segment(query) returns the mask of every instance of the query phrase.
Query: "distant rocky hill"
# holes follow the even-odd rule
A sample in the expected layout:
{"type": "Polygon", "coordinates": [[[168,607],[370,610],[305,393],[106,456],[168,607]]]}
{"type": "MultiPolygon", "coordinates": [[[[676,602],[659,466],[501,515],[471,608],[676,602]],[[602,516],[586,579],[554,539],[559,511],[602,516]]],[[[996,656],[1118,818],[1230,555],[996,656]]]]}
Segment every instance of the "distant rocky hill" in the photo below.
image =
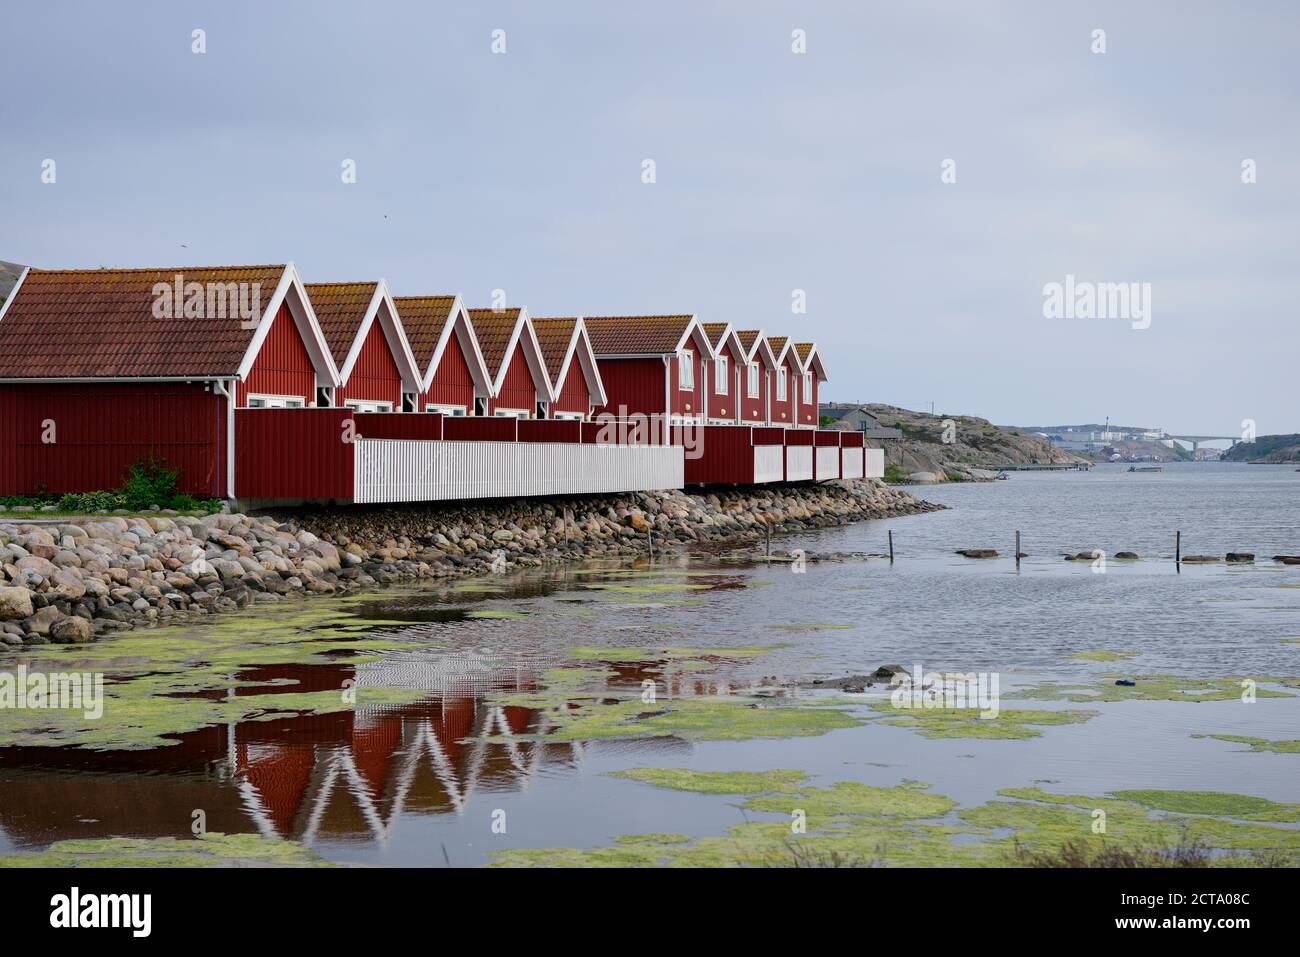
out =
{"type": "Polygon", "coordinates": [[[988,479],[987,472],[1009,464],[1065,464],[1089,461],[1061,450],[1045,440],[1019,429],[996,426],[984,419],[971,416],[920,413],[886,405],[872,404],[864,407],[879,419],[881,425],[900,429],[904,436],[899,440],[867,441],[868,446],[885,449],[886,472],[896,479],[928,473],[934,482],[988,479]],[[944,436],[948,419],[951,423],[949,435],[944,436]]]}
{"type": "Polygon", "coordinates": [[[1228,461],[1267,463],[1291,463],[1300,462],[1300,434],[1260,435],[1254,442],[1239,442],[1224,453],[1221,460],[1228,461]]]}
{"type": "Polygon", "coordinates": [[[25,267],[21,265],[0,261],[0,304],[2,304],[25,267]]]}

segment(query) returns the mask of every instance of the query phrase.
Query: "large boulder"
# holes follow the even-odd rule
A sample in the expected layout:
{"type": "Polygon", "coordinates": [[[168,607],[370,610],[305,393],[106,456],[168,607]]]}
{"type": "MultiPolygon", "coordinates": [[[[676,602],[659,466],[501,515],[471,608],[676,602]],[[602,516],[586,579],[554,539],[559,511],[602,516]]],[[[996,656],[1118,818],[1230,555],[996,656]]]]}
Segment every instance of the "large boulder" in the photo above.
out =
{"type": "Polygon", "coordinates": [[[27,588],[13,587],[0,587],[0,620],[20,620],[30,617],[33,613],[33,607],[31,601],[31,593],[27,588]]]}
{"type": "Polygon", "coordinates": [[[50,576],[49,583],[49,590],[55,597],[73,601],[85,595],[86,589],[80,577],[71,571],[64,569],[60,569],[50,576]]]}
{"type": "Polygon", "coordinates": [[[49,636],[52,641],[65,644],[72,643],[88,642],[93,640],[93,631],[91,623],[84,618],[74,616],[57,620],[50,626],[49,636]]]}

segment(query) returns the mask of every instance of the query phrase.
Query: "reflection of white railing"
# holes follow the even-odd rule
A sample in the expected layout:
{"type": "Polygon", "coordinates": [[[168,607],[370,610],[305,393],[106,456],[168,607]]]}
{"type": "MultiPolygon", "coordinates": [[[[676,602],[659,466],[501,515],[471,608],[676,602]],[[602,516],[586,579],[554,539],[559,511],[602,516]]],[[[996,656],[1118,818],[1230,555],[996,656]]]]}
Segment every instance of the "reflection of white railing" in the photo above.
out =
{"type": "Polygon", "coordinates": [[[842,453],[842,476],[847,479],[852,478],[864,478],[864,457],[862,448],[843,448],[842,453]]]}
{"type": "Polygon", "coordinates": [[[615,446],[587,444],[358,439],[354,463],[354,502],[362,503],[447,500],[564,494],[606,493],[681,488],[685,485],[683,449],[679,446],[615,446]]]}
{"type": "Polygon", "coordinates": [[[818,480],[836,479],[840,477],[840,449],[836,447],[817,447],[815,451],[816,457],[816,476],[818,480]]]}
{"type": "Polygon", "coordinates": [[[812,480],[813,476],[813,446],[787,446],[785,450],[787,455],[786,466],[786,481],[812,480]]]}
{"type": "Polygon", "coordinates": [[[883,449],[864,449],[865,457],[865,477],[870,478],[883,478],[885,469],[883,449]]]}
{"type": "Polygon", "coordinates": [[[783,467],[784,451],[783,446],[777,445],[753,446],[754,462],[754,483],[782,482],[784,475],[783,467]]]}

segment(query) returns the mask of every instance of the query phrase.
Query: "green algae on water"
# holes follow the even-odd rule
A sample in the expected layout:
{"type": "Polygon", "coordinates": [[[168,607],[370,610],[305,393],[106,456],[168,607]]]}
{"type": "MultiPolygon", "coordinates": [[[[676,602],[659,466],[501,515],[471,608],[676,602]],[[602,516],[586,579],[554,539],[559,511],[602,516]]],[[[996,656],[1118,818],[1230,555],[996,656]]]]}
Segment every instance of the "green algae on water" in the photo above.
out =
{"type": "Polygon", "coordinates": [[[1041,727],[1084,723],[1098,714],[1094,711],[1074,710],[1030,710],[1000,709],[995,716],[985,718],[977,708],[923,708],[901,709],[888,702],[874,705],[874,710],[882,715],[881,723],[909,728],[928,738],[1026,739],[1039,736],[1043,733],[1041,727]]]}
{"type": "Polygon", "coordinates": [[[719,646],[707,648],[682,646],[638,647],[570,647],[565,653],[565,657],[574,661],[596,661],[616,663],[661,662],[711,658],[732,659],[755,658],[782,646],[778,645],[762,646],[719,646]]]}
{"type": "Polygon", "coordinates": [[[1162,790],[1125,790],[1112,792],[1116,797],[1158,810],[1244,820],[1293,823],[1300,822],[1300,804],[1284,804],[1257,797],[1223,792],[1162,790]]]}
{"type": "Polygon", "coordinates": [[[633,780],[661,788],[707,794],[751,794],[786,790],[803,782],[807,776],[802,771],[781,769],[761,772],[731,772],[657,768],[641,768],[612,772],[608,776],[633,780]]]}
{"type": "Polygon", "coordinates": [[[57,842],[44,851],[0,857],[0,868],[56,868],[79,867],[108,868],[135,867],[325,867],[332,866],[297,844],[275,837],[264,837],[254,834],[232,834],[208,833],[195,838],[151,838],[74,839],[57,842]]]}
{"type": "Polygon", "coordinates": [[[1074,660],[1097,661],[1102,662],[1129,659],[1137,656],[1139,652],[1127,651],[1119,651],[1103,649],[1070,652],[1063,657],[1074,660]]]}
{"type": "Polygon", "coordinates": [[[1250,686],[1256,698],[1295,697],[1287,692],[1265,688],[1263,684],[1285,684],[1287,679],[1260,677],[1230,676],[1222,678],[1191,678],[1165,674],[1137,675],[1106,674],[1093,684],[1062,684],[1050,682],[1021,690],[1004,698],[1047,701],[1062,700],[1074,702],[1108,702],[1130,700],[1153,700],[1198,702],[1239,700],[1250,686]],[[1133,686],[1115,685],[1114,681],[1123,678],[1134,680],[1133,686]]]}
{"type": "Polygon", "coordinates": [[[1211,734],[1192,734],[1193,739],[1203,739],[1207,738],[1232,743],[1237,743],[1249,745],[1248,750],[1254,752],[1267,752],[1300,754],[1300,739],[1271,740],[1254,737],[1235,735],[1211,734]]]}

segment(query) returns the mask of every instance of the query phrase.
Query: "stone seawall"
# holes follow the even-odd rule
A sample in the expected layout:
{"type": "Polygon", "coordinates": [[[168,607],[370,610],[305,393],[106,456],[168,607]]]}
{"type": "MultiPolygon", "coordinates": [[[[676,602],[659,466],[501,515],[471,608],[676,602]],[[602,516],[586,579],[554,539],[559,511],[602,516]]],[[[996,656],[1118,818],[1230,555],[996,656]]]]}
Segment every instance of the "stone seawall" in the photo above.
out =
{"type": "Polygon", "coordinates": [[[656,549],[758,540],[769,525],[777,534],[933,510],[939,507],[872,479],[804,486],[693,494],[677,491],[449,505],[364,507],[243,514],[118,516],[22,523],[0,520],[0,653],[27,644],[92,641],[103,633],[144,624],[186,621],[300,594],[326,594],[410,580],[505,571],[558,562],[645,554],[651,536],[656,549]]]}

